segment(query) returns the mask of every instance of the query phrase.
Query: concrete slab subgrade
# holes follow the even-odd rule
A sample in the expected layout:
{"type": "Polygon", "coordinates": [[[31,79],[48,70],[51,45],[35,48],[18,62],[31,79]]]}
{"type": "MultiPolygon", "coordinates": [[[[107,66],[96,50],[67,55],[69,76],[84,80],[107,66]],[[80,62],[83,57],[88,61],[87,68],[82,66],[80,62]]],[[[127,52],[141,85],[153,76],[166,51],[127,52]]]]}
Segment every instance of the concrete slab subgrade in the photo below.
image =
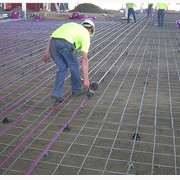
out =
{"type": "MultiPolygon", "coordinates": [[[[45,152],[32,170],[31,174],[124,174],[166,174],[175,175],[180,174],[179,154],[180,138],[179,121],[180,99],[178,95],[180,91],[179,86],[179,38],[179,30],[175,24],[178,14],[174,13],[165,14],[164,28],[159,28],[147,19],[145,14],[137,13],[137,23],[124,24],[120,20],[120,15],[116,14],[110,19],[96,20],[96,35],[92,39],[89,60],[89,76],[93,81],[100,82],[98,89],[92,98],[88,99],[81,109],[59,135],[54,143],[48,149],[44,149],[61,127],[63,127],[70,115],[74,112],[76,107],[81,103],[84,97],[70,98],[50,114],[53,108],[50,97],[45,98],[50,92],[53,86],[56,67],[53,63],[47,64],[39,64],[42,58],[42,53],[45,48],[50,33],[61,24],[69,20],[60,21],[47,19],[39,22],[25,20],[5,22],[0,25],[0,32],[5,35],[0,37],[0,51],[0,99],[0,109],[3,114],[0,125],[0,131],[5,133],[1,137],[0,159],[1,174],[24,174],[41,152],[45,152]],[[44,120],[33,133],[28,133],[44,120]],[[12,155],[8,162],[3,161],[12,155]],[[25,141],[21,140],[29,134],[25,141]],[[31,67],[38,64],[38,68],[31,67]],[[11,126],[18,119],[20,120],[11,126]],[[33,111],[28,111],[29,107],[33,111]],[[15,27],[17,31],[13,32],[15,27]],[[11,127],[5,132],[8,127],[11,127]]],[[[70,94],[70,72],[68,72],[64,87],[65,94],[70,94]]],[[[152,20],[156,25],[156,19],[152,20]]]]}

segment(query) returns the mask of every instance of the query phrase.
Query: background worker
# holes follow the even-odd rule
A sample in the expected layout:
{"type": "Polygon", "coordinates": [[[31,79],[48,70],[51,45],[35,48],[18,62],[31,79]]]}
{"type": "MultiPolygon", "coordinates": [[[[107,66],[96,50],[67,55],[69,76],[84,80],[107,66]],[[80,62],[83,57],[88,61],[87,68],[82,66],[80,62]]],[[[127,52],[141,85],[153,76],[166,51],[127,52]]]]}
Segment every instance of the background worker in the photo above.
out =
{"type": "Polygon", "coordinates": [[[83,86],[87,89],[90,85],[88,74],[88,53],[90,45],[90,36],[93,36],[95,33],[95,27],[94,23],[90,20],[85,20],[80,24],[73,22],[66,23],[61,26],[54,31],[50,37],[43,59],[44,62],[47,63],[50,61],[50,55],[58,68],[58,71],[56,72],[55,85],[54,89],[52,93],[52,97],[54,100],[54,102],[61,102],[64,100],[63,95],[65,78],[68,70],[69,68],[71,72],[71,81],[72,95],[82,95],[85,91],[81,86],[80,70],[79,65],[77,54],[77,50],[80,49],[82,53],[82,58],[81,62],[84,82],[83,86]]]}
{"type": "Polygon", "coordinates": [[[136,7],[136,5],[135,4],[130,2],[131,3],[126,3],[126,5],[128,9],[128,17],[127,22],[129,23],[130,22],[130,18],[131,14],[133,15],[133,19],[135,23],[136,22],[135,11],[134,12],[134,7],[136,7]]]}
{"type": "Polygon", "coordinates": [[[163,28],[164,25],[165,11],[166,10],[168,9],[167,4],[163,2],[157,2],[156,5],[157,12],[158,26],[159,27],[163,28]]]}
{"type": "Polygon", "coordinates": [[[152,18],[153,4],[152,2],[148,2],[147,14],[147,18],[151,18],[150,19],[152,18]]]}

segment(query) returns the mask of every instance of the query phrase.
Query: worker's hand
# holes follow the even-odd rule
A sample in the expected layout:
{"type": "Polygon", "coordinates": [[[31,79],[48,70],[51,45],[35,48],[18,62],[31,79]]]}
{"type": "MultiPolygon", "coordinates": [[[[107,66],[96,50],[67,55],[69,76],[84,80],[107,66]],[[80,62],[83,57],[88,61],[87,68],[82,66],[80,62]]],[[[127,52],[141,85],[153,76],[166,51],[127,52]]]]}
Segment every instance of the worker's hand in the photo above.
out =
{"type": "Polygon", "coordinates": [[[49,53],[45,53],[43,56],[43,61],[44,63],[48,63],[50,61],[50,57],[49,53]]]}
{"type": "Polygon", "coordinates": [[[90,85],[90,84],[89,80],[84,80],[84,81],[83,85],[85,89],[88,89],[90,85]]]}

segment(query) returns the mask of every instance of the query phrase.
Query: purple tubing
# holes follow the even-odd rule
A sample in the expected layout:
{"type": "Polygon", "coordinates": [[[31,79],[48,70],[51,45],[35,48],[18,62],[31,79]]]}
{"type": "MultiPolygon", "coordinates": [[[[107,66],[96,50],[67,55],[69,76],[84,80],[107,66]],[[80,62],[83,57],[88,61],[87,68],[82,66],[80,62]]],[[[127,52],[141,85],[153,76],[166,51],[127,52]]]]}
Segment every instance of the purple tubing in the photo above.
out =
{"type": "MultiPolygon", "coordinates": [[[[33,92],[44,84],[52,78],[54,77],[52,75],[51,77],[47,79],[41,84],[34,89],[32,90],[34,91],[32,91],[21,99],[16,102],[12,105],[10,106],[0,113],[0,117],[1,116],[6,112],[10,110],[15,106],[18,104],[27,97],[33,93],[33,92]]],[[[0,134],[1,136],[1,131],[0,134]]]]}
{"type": "MultiPolygon", "coordinates": [[[[20,68],[21,69],[27,67],[29,65],[31,65],[37,62],[39,62],[39,60],[29,63],[26,62],[28,61],[25,61],[23,63],[25,63],[25,65],[24,65],[19,68],[17,68],[14,70],[15,67],[22,64],[22,62],[21,62],[16,63],[11,63],[10,61],[10,66],[7,66],[1,70],[3,71],[0,72],[0,76],[3,77],[0,79],[7,77],[12,74],[14,75],[14,71],[15,73],[17,71],[18,73],[20,68]],[[7,70],[9,73],[7,74],[7,70]],[[5,73],[6,75],[4,75],[5,73]]],[[[14,62],[18,61],[16,60],[14,60],[14,62]]]]}
{"type": "Polygon", "coordinates": [[[80,105],[73,113],[69,118],[65,124],[63,126],[55,135],[49,143],[39,155],[33,162],[30,167],[26,170],[25,175],[27,175],[31,173],[34,168],[40,160],[42,157],[48,150],[51,146],[57,139],[61,133],[62,133],[64,129],[72,120],[74,116],[78,113],[80,109],[83,105],[87,99],[86,97],[81,103],[80,105]]]}
{"type": "Polygon", "coordinates": [[[28,135],[24,137],[24,138],[15,148],[6,158],[3,162],[0,163],[0,169],[7,163],[19,148],[24,144],[35,131],[51,114],[55,111],[56,111],[56,108],[60,107],[71,95],[70,93],[70,95],[66,97],[64,101],[55,107],[41,120],[33,129],[28,135]]]}
{"type": "MultiPolygon", "coordinates": [[[[36,69],[41,69],[39,68],[40,67],[40,65],[42,65],[42,64],[40,64],[36,66],[31,68],[32,68],[27,71],[23,74],[23,76],[21,74],[19,76],[14,77],[14,79],[11,79],[10,81],[3,84],[0,84],[0,86],[2,88],[6,87],[7,85],[10,84],[11,82],[14,82],[17,79],[27,75],[29,74],[34,70],[36,70],[36,69]]],[[[9,74],[7,76],[9,76],[9,74]]],[[[5,75],[4,77],[6,77],[5,75]]],[[[18,70],[17,70],[18,71],[18,70]]],[[[15,72],[15,71],[14,71],[15,72]]],[[[11,74],[11,73],[10,73],[11,74]]]]}
{"type": "Polygon", "coordinates": [[[12,19],[20,19],[22,17],[22,13],[19,11],[14,11],[16,12],[11,12],[10,17],[12,19]]]}
{"type": "Polygon", "coordinates": [[[22,114],[17,118],[16,119],[16,120],[12,122],[9,126],[7,126],[1,131],[0,132],[0,136],[1,136],[7,131],[15,124],[26,115],[33,110],[45,100],[50,94],[44,97],[44,98],[39,101],[33,106],[28,109],[22,114]]]}
{"type": "Polygon", "coordinates": [[[50,69],[54,66],[56,65],[53,65],[43,71],[39,74],[28,81],[17,88],[11,92],[7,94],[6,95],[1,97],[0,100],[0,101],[7,97],[15,92],[28,83],[32,81],[37,78],[37,77],[41,75],[50,69]]]}

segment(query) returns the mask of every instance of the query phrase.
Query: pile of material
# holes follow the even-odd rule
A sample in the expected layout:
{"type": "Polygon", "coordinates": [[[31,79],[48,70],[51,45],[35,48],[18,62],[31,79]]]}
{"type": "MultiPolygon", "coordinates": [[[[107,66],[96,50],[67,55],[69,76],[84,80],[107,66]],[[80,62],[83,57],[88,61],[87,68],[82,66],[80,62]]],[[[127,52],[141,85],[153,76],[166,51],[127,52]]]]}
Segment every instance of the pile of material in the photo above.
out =
{"type": "Polygon", "coordinates": [[[88,19],[95,20],[98,18],[95,16],[91,16],[83,13],[99,13],[105,15],[106,15],[107,11],[102,9],[99,7],[93,4],[87,3],[82,3],[84,4],[80,4],[71,11],[69,12],[73,12],[69,17],[69,19],[81,19],[79,20],[88,19]]]}
{"type": "Polygon", "coordinates": [[[71,11],[73,12],[79,12],[94,13],[106,13],[106,11],[95,5],[90,3],[82,3],[84,4],[80,4],[76,7],[75,8],[75,9],[71,11]]]}

